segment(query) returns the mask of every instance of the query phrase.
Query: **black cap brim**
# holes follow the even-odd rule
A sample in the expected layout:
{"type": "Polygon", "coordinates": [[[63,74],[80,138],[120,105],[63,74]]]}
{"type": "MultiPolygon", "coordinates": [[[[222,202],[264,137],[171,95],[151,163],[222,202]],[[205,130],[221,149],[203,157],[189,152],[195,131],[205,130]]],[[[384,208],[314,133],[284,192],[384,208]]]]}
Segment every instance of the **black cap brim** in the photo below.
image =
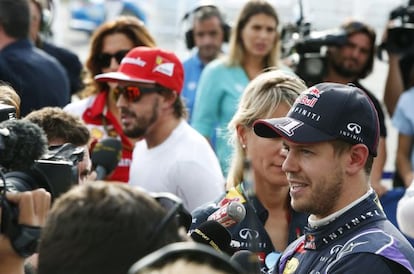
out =
{"type": "Polygon", "coordinates": [[[254,122],[253,127],[255,134],[261,137],[270,138],[276,138],[281,137],[295,143],[315,143],[334,140],[336,137],[323,132],[319,130],[300,121],[290,117],[282,117],[284,118],[262,119],[258,120],[254,122]]]}

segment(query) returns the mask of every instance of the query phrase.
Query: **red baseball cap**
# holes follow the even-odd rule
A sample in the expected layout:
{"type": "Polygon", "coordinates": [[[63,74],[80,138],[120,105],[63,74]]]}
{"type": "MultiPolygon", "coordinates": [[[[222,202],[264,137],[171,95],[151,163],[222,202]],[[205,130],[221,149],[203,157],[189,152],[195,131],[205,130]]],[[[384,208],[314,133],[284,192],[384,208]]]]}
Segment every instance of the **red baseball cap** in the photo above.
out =
{"type": "Polygon", "coordinates": [[[155,83],[180,93],[183,86],[184,73],[182,64],[178,58],[174,53],[158,48],[153,48],[141,46],[130,50],[122,60],[117,72],[110,72],[96,75],[94,80],[105,82],[115,82],[122,81],[142,83],[155,83]]]}

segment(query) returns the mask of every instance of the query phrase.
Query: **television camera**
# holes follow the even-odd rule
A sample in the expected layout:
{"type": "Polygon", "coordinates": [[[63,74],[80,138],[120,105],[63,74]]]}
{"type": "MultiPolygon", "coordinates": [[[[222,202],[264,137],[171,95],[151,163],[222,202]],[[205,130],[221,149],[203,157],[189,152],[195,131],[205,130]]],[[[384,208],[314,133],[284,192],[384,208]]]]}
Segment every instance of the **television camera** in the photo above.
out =
{"type": "Polygon", "coordinates": [[[347,34],[345,30],[341,28],[332,29],[321,31],[311,31],[311,27],[310,23],[298,23],[296,27],[291,25],[282,32],[282,43],[286,46],[282,49],[283,57],[291,61],[290,64],[298,76],[304,80],[307,85],[309,86],[321,81],[326,69],[326,62],[327,50],[329,46],[344,46],[347,42],[347,34]]]}
{"type": "Polygon", "coordinates": [[[386,41],[383,42],[379,47],[379,52],[384,49],[392,53],[404,55],[408,53],[412,53],[414,46],[414,1],[410,1],[409,6],[400,6],[391,11],[389,17],[389,26],[387,29],[386,41]]]}
{"type": "MultiPolygon", "coordinates": [[[[73,185],[78,183],[78,174],[77,163],[83,159],[84,149],[70,144],[65,144],[55,147],[47,148],[47,141],[45,133],[40,127],[33,123],[25,120],[9,119],[0,123],[0,199],[1,215],[0,232],[9,238],[12,246],[17,253],[23,257],[29,256],[35,252],[40,233],[40,228],[23,225],[18,223],[19,210],[17,206],[9,202],[6,197],[6,192],[16,192],[30,191],[39,188],[43,188],[51,194],[52,200],[57,198],[61,194],[65,192],[73,185]]],[[[0,113],[6,113],[3,117],[13,117],[12,113],[15,109],[6,108],[0,110],[0,113]],[[11,111],[9,116],[6,112],[11,111]]]]}

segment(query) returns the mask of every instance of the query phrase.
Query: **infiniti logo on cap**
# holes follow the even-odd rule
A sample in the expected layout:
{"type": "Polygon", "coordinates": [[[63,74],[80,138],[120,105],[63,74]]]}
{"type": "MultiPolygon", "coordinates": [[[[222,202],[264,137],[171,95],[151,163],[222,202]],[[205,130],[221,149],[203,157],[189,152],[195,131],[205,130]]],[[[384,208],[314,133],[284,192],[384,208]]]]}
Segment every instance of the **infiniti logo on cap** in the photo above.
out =
{"type": "Polygon", "coordinates": [[[351,131],[352,132],[357,133],[355,134],[360,134],[362,130],[361,126],[355,123],[350,123],[347,125],[347,129],[351,131]]]}

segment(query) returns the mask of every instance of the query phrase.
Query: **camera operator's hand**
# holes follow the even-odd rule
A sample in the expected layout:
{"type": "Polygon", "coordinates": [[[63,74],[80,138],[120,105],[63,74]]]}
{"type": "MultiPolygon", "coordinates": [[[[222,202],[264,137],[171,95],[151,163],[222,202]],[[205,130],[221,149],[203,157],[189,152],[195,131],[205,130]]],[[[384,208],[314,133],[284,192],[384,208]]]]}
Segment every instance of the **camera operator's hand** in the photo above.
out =
{"type": "Polygon", "coordinates": [[[46,218],[51,206],[51,194],[44,189],[40,188],[32,191],[28,191],[17,193],[6,193],[7,200],[12,203],[16,204],[19,209],[18,223],[21,224],[30,226],[41,227],[45,224],[46,218]]]}
{"type": "MultiPolygon", "coordinates": [[[[51,195],[45,189],[35,189],[37,190],[14,193],[6,193],[6,197],[9,202],[15,204],[19,210],[18,223],[26,226],[35,227],[40,227],[44,226],[51,204],[51,195]]],[[[19,255],[14,249],[9,238],[5,234],[0,234],[0,273],[24,273],[24,264],[25,258],[19,255]]],[[[0,215],[2,213],[0,207],[0,215]]]]}

